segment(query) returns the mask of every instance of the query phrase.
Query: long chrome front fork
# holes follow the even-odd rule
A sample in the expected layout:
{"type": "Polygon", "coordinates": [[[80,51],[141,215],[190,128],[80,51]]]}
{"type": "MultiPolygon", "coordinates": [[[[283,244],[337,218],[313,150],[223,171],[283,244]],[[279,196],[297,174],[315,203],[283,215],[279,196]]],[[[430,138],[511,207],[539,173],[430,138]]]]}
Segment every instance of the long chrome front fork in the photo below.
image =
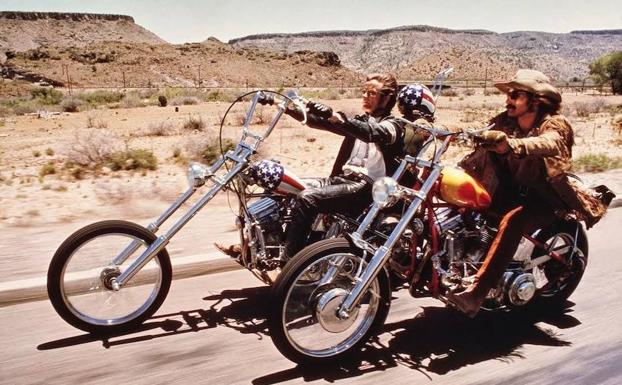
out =
{"type": "MultiPolygon", "coordinates": [[[[189,209],[187,213],[174,224],[164,235],[160,236],[122,273],[111,281],[112,290],[118,290],[124,285],[168,244],[171,238],[200,210],[239,173],[247,167],[249,156],[255,152],[259,144],[270,134],[285,111],[285,104],[281,103],[268,128],[264,135],[258,135],[251,132],[250,127],[251,119],[261,94],[257,92],[252,101],[245,120],[242,138],[234,151],[230,151],[219,159],[211,168],[208,177],[215,185],[196,203],[189,209]],[[220,177],[215,175],[228,160],[233,161],[234,165],[224,176],[220,177]],[[250,144],[246,142],[247,137],[256,142],[250,144]]],[[[148,226],[149,231],[154,232],[196,192],[196,187],[192,187],[181,196],[155,221],[148,226]]],[[[120,265],[134,252],[140,247],[141,242],[133,240],[112,262],[116,265],[120,265]]]]}
{"type": "MultiPolygon", "coordinates": [[[[357,306],[364,294],[369,288],[371,284],[386,263],[391,254],[390,252],[393,248],[413,218],[422,203],[425,199],[439,177],[441,172],[441,165],[435,165],[420,190],[415,193],[415,197],[385,243],[377,249],[360,278],[356,283],[341,305],[338,311],[338,316],[343,319],[348,318],[352,309],[357,306]]],[[[352,236],[353,242],[363,249],[366,249],[362,236],[365,229],[359,228],[352,236]]]]}
{"type": "MultiPolygon", "coordinates": [[[[172,237],[187,223],[226,185],[240,172],[246,167],[247,161],[246,159],[250,153],[251,149],[245,149],[248,153],[242,152],[237,160],[237,164],[233,167],[221,178],[214,177],[210,178],[214,181],[214,186],[179,219],[165,234],[160,236],[125,270],[115,279],[112,282],[113,289],[117,290],[126,283],[143,267],[161,251],[169,242],[172,237]]],[[[150,225],[149,230],[156,229],[169,217],[186,201],[193,195],[196,189],[192,188],[185,193],[156,221],[150,225]]],[[[123,252],[114,259],[114,264],[120,264],[133,252],[137,249],[139,245],[135,245],[133,241],[123,252]]]]}

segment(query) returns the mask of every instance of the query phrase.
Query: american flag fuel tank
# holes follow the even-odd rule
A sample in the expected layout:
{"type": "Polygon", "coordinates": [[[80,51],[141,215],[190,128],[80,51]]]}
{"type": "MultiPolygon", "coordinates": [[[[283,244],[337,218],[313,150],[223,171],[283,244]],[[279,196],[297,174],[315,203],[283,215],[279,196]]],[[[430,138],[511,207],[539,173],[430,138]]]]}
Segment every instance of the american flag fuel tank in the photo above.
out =
{"type": "Polygon", "coordinates": [[[292,173],[288,171],[280,164],[274,161],[266,160],[262,160],[252,164],[249,168],[249,174],[256,184],[262,187],[267,191],[287,195],[296,194],[306,188],[305,184],[302,180],[292,173]]]}

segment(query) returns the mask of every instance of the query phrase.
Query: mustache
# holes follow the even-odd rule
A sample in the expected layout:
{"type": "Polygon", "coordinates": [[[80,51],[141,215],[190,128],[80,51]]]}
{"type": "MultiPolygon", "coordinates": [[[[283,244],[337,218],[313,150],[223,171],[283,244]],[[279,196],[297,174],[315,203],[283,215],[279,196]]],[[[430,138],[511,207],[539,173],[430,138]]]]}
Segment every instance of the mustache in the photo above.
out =
{"type": "Polygon", "coordinates": [[[512,105],[508,105],[510,104],[506,105],[506,109],[508,110],[512,109],[516,109],[516,107],[512,105]]]}

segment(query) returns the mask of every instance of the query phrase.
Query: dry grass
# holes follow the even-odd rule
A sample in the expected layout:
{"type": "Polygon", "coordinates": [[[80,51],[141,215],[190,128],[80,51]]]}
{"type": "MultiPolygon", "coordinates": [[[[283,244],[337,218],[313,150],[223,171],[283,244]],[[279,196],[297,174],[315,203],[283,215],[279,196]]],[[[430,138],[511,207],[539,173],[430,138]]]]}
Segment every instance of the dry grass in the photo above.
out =
{"type": "Polygon", "coordinates": [[[78,165],[89,168],[92,168],[103,165],[110,157],[114,153],[120,151],[122,144],[121,140],[113,133],[103,130],[85,129],[87,130],[78,130],[74,132],[73,136],[65,145],[63,152],[65,162],[78,165]]]}

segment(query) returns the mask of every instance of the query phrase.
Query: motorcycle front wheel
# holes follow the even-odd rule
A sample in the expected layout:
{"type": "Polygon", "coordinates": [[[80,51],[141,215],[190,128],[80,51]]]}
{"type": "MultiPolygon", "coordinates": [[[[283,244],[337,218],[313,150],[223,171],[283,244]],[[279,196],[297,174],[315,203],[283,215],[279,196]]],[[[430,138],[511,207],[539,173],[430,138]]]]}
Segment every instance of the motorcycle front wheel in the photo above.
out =
{"type": "Polygon", "coordinates": [[[154,314],[161,305],[168,294],[172,278],[172,270],[169,256],[165,249],[161,251],[124,285],[117,290],[112,287],[112,279],[117,277],[156,240],[156,235],[139,225],[124,221],[113,220],[98,222],[87,226],[77,231],[64,241],[53,256],[48,269],[47,284],[48,295],[56,312],[67,322],[76,328],[92,333],[113,333],[129,330],[138,326],[154,314]],[[136,246],[123,262],[118,257],[131,244],[136,246]]]}
{"type": "Polygon", "coordinates": [[[390,307],[391,292],[388,275],[386,269],[382,269],[360,301],[359,306],[352,310],[350,316],[344,319],[337,316],[339,306],[354,286],[360,273],[367,265],[360,250],[353,249],[344,238],[336,238],[320,241],[305,248],[287,263],[273,287],[271,307],[269,314],[270,335],[276,347],[285,357],[299,364],[325,364],[354,353],[383,325],[390,307]]]}

